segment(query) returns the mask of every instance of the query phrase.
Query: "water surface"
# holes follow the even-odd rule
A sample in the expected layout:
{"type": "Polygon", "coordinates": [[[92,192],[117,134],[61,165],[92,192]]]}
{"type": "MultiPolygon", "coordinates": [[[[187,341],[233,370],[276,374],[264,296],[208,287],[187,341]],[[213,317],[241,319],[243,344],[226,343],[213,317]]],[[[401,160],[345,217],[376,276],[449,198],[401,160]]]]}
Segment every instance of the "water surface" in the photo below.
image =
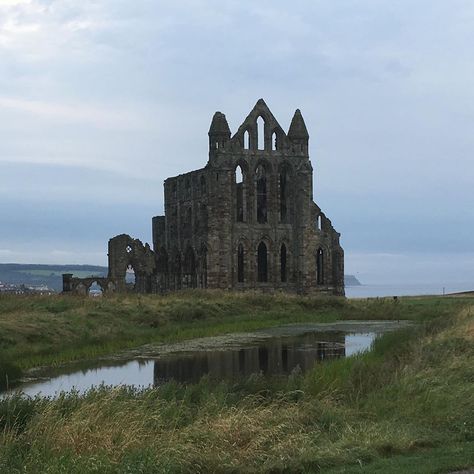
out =
{"type": "Polygon", "coordinates": [[[182,383],[195,383],[205,374],[215,380],[233,380],[253,374],[263,374],[267,376],[280,376],[307,371],[318,363],[337,358],[350,356],[369,349],[376,336],[384,331],[396,329],[405,323],[376,321],[371,322],[341,322],[329,324],[308,324],[292,325],[246,333],[239,333],[214,337],[201,338],[169,345],[149,345],[119,354],[112,358],[105,358],[84,364],[70,364],[54,370],[36,372],[31,380],[25,380],[13,389],[26,395],[57,396],[60,392],[75,390],[82,393],[95,386],[104,385],[115,387],[123,385],[139,388],[156,387],[172,379],[182,383]]]}
{"type": "Polygon", "coordinates": [[[385,284],[365,284],[358,286],[346,286],[345,291],[347,298],[353,298],[382,297],[399,296],[445,295],[449,294],[474,290],[474,286],[472,282],[464,282],[466,283],[436,284],[385,284]]]}

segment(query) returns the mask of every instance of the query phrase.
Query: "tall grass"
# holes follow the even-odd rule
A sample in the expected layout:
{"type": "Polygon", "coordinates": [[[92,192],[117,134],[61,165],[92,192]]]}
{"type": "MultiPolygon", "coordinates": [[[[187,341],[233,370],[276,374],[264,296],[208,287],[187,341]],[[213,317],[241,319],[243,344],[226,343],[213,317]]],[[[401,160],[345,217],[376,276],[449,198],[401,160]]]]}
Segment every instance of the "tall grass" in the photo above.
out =
{"type": "Polygon", "coordinates": [[[157,390],[111,389],[100,387],[82,395],[75,393],[64,394],[57,399],[23,399],[15,396],[0,402],[0,472],[23,473],[66,473],[272,472],[402,472],[433,473],[466,468],[474,466],[474,397],[472,373],[474,358],[474,318],[468,309],[460,311],[459,306],[431,301],[431,306],[424,302],[402,302],[396,310],[400,315],[425,321],[414,328],[386,334],[375,340],[372,351],[318,365],[305,375],[295,374],[288,378],[267,379],[259,374],[236,382],[216,382],[205,377],[195,385],[166,384],[157,390]]]}
{"type": "Polygon", "coordinates": [[[16,365],[10,361],[6,360],[0,360],[0,390],[8,388],[12,382],[20,378],[22,374],[21,369],[16,365]]]}
{"type": "Polygon", "coordinates": [[[217,291],[199,291],[195,290],[161,297],[146,295],[119,295],[109,298],[96,299],[65,296],[23,297],[0,295],[0,383],[5,384],[7,375],[10,381],[31,367],[57,365],[67,362],[93,358],[152,342],[171,342],[232,332],[247,331],[289,323],[302,322],[327,322],[352,319],[385,319],[389,320],[410,319],[421,321],[448,314],[465,304],[468,299],[456,298],[400,299],[396,301],[391,299],[345,300],[341,298],[315,297],[304,297],[286,294],[232,293],[217,291]]]}

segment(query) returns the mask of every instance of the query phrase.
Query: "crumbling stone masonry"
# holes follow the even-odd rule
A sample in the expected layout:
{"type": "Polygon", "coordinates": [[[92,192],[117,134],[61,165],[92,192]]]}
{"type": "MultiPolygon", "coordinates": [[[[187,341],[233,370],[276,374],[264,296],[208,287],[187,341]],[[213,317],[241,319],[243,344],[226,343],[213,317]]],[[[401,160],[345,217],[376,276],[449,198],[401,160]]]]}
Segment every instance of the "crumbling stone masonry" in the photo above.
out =
{"type": "Polygon", "coordinates": [[[156,256],[148,244],[143,245],[139,239],[134,239],[124,233],[109,240],[108,247],[108,255],[109,269],[107,277],[93,277],[81,278],[73,277],[73,274],[63,274],[63,293],[73,293],[83,295],[87,295],[93,283],[97,283],[104,294],[119,292],[155,293],[159,290],[156,283],[156,256]],[[134,284],[126,282],[126,275],[127,271],[133,271],[135,280],[134,284]]]}
{"type": "MultiPolygon", "coordinates": [[[[300,111],[296,111],[286,134],[264,102],[261,98],[232,137],[225,115],[220,112],[214,113],[209,132],[209,160],[204,168],[164,180],[165,216],[153,217],[153,249],[124,234],[109,240],[109,275],[102,283],[95,279],[105,292],[134,291],[140,293],[158,293],[186,288],[257,289],[269,291],[280,290],[302,293],[317,292],[344,296],[344,254],[339,242],[340,235],[313,199],[312,177],[313,171],[308,152],[309,135],[300,111]],[[127,268],[133,268],[136,278],[134,288],[127,287],[125,276],[127,268]]],[[[64,274],[64,291],[78,292],[79,284],[87,287],[87,283],[64,274]]]]}

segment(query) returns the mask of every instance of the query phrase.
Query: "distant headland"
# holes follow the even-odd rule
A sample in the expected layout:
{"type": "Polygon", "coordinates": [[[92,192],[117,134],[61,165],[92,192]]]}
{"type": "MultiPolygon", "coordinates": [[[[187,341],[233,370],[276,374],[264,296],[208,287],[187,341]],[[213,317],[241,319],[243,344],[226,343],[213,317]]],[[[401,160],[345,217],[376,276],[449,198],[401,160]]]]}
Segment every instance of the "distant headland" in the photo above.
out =
{"type": "Polygon", "coordinates": [[[363,284],[353,275],[344,275],[345,286],[360,286],[363,284]]]}

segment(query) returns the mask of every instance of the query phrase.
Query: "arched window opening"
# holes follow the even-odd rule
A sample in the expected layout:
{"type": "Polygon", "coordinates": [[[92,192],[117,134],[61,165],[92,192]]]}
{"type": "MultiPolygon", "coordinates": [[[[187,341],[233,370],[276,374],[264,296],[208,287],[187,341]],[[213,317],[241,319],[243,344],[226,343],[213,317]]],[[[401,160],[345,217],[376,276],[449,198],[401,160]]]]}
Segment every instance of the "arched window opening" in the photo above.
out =
{"type": "Polygon", "coordinates": [[[135,270],[131,264],[130,263],[127,267],[125,274],[125,281],[126,287],[128,290],[132,290],[135,288],[136,280],[135,270]]]}
{"type": "Polygon", "coordinates": [[[258,282],[268,282],[268,271],[267,252],[267,248],[264,242],[261,242],[258,247],[257,258],[258,280],[258,282]]]}
{"type": "Polygon", "coordinates": [[[204,176],[205,175],[201,175],[200,180],[200,190],[202,195],[205,195],[207,192],[206,180],[204,176]]]}
{"type": "Polygon", "coordinates": [[[321,225],[322,225],[321,219],[321,215],[319,213],[316,220],[316,228],[317,230],[321,230],[322,229],[321,225]]]}
{"type": "Polygon", "coordinates": [[[186,288],[196,288],[197,284],[196,271],[196,260],[194,250],[190,247],[186,250],[183,269],[183,286],[186,288]]]}
{"type": "Polygon", "coordinates": [[[272,135],[271,139],[272,147],[272,151],[277,151],[278,149],[278,140],[276,132],[273,132],[272,135]]]}
{"type": "Polygon", "coordinates": [[[265,169],[263,165],[259,165],[256,171],[256,177],[257,199],[257,223],[267,223],[267,183],[265,169]]]}
{"type": "Polygon", "coordinates": [[[235,180],[236,184],[242,183],[243,181],[243,174],[242,169],[240,165],[238,165],[235,171],[235,180]]]}
{"type": "Polygon", "coordinates": [[[264,120],[260,115],[257,119],[257,140],[258,150],[264,150],[265,148],[265,136],[264,132],[265,128],[265,124],[264,120]]]}
{"type": "Polygon", "coordinates": [[[317,252],[316,260],[317,274],[317,284],[319,285],[323,285],[324,283],[324,256],[323,251],[320,247],[317,252]]]}
{"type": "Polygon", "coordinates": [[[280,222],[285,223],[287,222],[288,212],[288,191],[287,174],[284,172],[282,172],[279,177],[280,204],[280,222]]]}
{"type": "Polygon", "coordinates": [[[242,244],[239,244],[238,248],[237,263],[237,279],[239,283],[243,283],[244,281],[244,248],[242,244]]]}
{"type": "Polygon", "coordinates": [[[249,150],[250,148],[250,135],[248,131],[247,130],[244,132],[243,139],[244,144],[243,145],[245,150],[249,150]]]}
{"type": "Polygon", "coordinates": [[[280,255],[280,262],[281,278],[281,282],[286,282],[287,280],[287,252],[285,244],[281,244],[280,255]]]}
{"type": "Polygon", "coordinates": [[[241,166],[239,164],[235,171],[236,195],[236,222],[244,222],[244,210],[245,206],[244,185],[244,178],[241,166]]]}
{"type": "Polygon", "coordinates": [[[207,247],[203,246],[201,250],[201,262],[200,283],[200,287],[203,288],[207,288],[207,277],[208,261],[207,263],[208,254],[207,247]]]}
{"type": "Polygon", "coordinates": [[[101,286],[99,285],[97,281],[95,281],[89,286],[88,291],[88,295],[91,297],[102,297],[103,295],[103,290],[101,286]]]}

